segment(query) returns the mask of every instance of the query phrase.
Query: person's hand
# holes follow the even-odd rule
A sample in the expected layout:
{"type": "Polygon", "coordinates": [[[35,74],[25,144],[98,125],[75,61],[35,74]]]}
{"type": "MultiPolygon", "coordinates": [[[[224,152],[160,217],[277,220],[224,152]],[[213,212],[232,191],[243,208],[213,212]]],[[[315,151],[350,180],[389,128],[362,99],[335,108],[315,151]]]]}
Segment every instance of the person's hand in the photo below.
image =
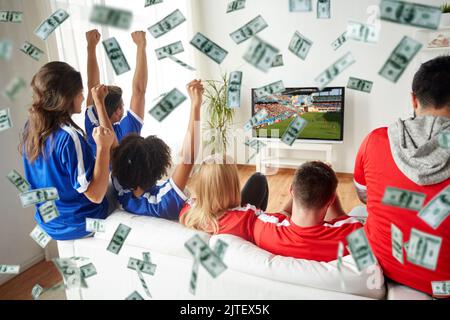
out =
{"type": "Polygon", "coordinates": [[[107,128],[101,126],[93,128],[93,132],[92,135],[95,142],[97,146],[97,148],[102,148],[107,150],[110,149],[115,139],[115,133],[111,130],[107,128]]]}
{"type": "Polygon", "coordinates": [[[136,31],[131,34],[131,35],[134,42],[137,46],[146,46],[146,32],[142,31],[136,31]]]}
{"type": "Polygon", "coordinates": [[[88,48],[95,48],[98,44],[100,40],[101,36],[97,29],[94,29],[87,32],[86,33],[86,38],[88,46],[88,48]]]}
{"type": "Polygon", "coordinates": [[[108,93],[108,87],[105,85],[99,84],[91,89],[91,93],[95,103],[97,105],[101,103],[104,103],[104,101],[108,93]]]}
{"type": "Polygon", "coordinates": [[[187,90],[194,108],[200,108],[202,103],[203,98],[204,88],[200,80],[194,80],[187,84],[187,90]]]}

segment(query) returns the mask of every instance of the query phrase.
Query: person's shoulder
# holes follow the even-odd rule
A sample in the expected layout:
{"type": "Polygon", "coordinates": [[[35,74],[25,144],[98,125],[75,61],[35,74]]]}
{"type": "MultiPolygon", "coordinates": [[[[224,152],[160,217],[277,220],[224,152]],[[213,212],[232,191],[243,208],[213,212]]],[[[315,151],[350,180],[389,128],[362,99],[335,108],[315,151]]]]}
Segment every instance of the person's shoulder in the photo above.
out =
{"type": "Polygon", "coordinates": [[[358,229],[362,227],[363,227],[363,225],[356,217],[352,217],[347,215],[344,215],[340,217],[330,221],[325,221],[323,225],[325,227],[334,227],[332,228],[341,227],[354,229],[358,229]]]}
{"type": "Polygon", "coordinates": [[[386,127],[381,127],[379,128],[378,128],[369,133],[367,137],[370,139],[387,139],[388,137],[388,128],[386,127]]]}

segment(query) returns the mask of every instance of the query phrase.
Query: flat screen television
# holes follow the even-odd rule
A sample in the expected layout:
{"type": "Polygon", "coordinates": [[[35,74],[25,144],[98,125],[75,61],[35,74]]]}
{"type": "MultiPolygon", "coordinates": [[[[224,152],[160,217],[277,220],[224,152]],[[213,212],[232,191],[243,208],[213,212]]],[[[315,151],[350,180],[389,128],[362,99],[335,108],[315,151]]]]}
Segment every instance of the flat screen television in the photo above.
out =
{"type": "Polygon", "coordinates": [[[256,89],[252,89],[252,117],[264,108],[269,113],[268,117],[257,123],[253,128],[253,137],[264,138],[277,138],[282,137],[289,125],[297,115],[301,117],[307,121],[307,125],[299,135],[297,139],[317,143],[336,143],[343,142],[344,122],[345,92],[345,87],[328,87],[319,92],[318,88],[288,88],[282,93],[269,95],[261,98],[256,97],[255,92],[256,89]]]}

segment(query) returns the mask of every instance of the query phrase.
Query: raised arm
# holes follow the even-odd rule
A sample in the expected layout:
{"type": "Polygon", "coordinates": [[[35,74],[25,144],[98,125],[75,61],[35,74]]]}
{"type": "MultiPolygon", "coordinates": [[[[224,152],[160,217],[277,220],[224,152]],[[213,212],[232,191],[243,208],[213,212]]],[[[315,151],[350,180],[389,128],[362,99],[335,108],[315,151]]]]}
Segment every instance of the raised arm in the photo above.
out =
{"type": "Polygon", "coordinates": [[[148,79],[148,72],[146,50],[146,33],[143,31],[137,31],[132,33],[132,38],[137,46],[136,67],[132,87],[132,96],[130,106],[131,110],[138,116],[142,119],[144,119],[145,111],[145,95],[147,87],[148,79]]]}
{"type": "Polygon", "coordinates": [[[200,80],[194,80],[187,85],[188,92],[192,103],[188,129],[185,136],[183,146],[180,155],[181,162],[177,165],[173,174],[172,178],[178,188],[182,191],[186,186],[191,172],[195,163],[195,159],[199,149],[200,127],[200,114],[204,89],[200,80]]]}
{"type": "Polygon", "coordinates": [[[107,128],[113,132],[114,137],[114,141],[112,145],[111,150],[112,150],[118,146],[118,140],[113,128],[111,121],[107,113],[104,100],[108,93],[108,87],[104,85],[99,84],[92,88],[91,92],[96,108],[100,125],[102,127],[107,128]]]}
{"type": "Polygon", "coordinates": [[[91,92],[92,88],[93,88],[100,83],[100,74],[97,59],[96,52],[96,48],[101,38],[100,34],[97,29],[86,32],[87,48],[87,65],[88,87],[88,94],[86,103],[88,107],[94,104],[91,92]]]}

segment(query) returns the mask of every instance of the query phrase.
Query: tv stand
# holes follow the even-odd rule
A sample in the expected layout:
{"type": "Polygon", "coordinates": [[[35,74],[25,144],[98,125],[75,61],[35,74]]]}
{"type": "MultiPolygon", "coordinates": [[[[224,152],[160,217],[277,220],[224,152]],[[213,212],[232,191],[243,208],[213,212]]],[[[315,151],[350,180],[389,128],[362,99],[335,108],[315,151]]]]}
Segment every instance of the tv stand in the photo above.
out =
{"type": "Polygon", "coordinates": [[[256,171],[266,175],[271,175],[276,174],[279,168],[297,168],[302,164],[313,159],[302,158],[298,151],[312,151],[316,152],[319,151],[324,153],[324,158],[319,160],[324,161],[333,165],[333,144],[311,143],[301,141],[297,141],[291,146],[286,145],[278,139],[256,138],[258,140],[264,143],[267,147],[262,148],[255,158],[256,164],[256,171]],[[291,151],[290,155],[281,156],[279,151],[291,151]]]}

